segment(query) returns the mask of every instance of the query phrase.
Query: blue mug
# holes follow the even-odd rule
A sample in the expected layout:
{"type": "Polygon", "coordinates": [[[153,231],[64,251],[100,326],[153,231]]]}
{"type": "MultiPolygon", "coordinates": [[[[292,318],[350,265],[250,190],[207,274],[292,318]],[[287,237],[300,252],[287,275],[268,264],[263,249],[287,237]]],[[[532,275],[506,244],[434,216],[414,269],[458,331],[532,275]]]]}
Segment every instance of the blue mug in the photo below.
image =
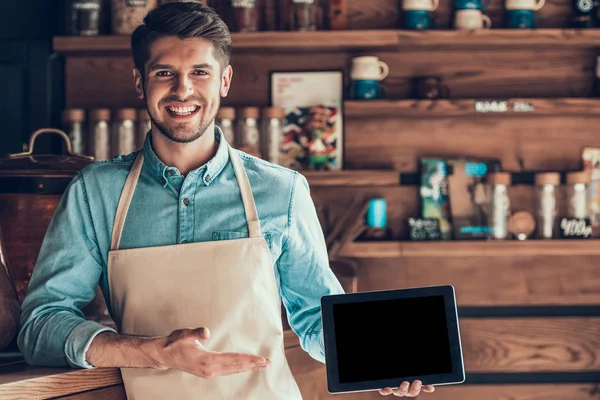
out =
{"type": "Polygon", "coordinates": [[[404,25],[405,29],[414,30],[424,30],[433,28],[433,23],[430,11],[426,10],[404,10],[404,25]]]}
{"type": "Polygon", "coordinates": [[[455,0],[455,9],[458,10],[472,9],[483,10],[489,6],[491,0],[455,0]],[[482,2],[485,1],[485,4],[482,2]]]}
{"type": "Polygon", "coordinates": [[[535,22],[536,16],[534,10],[507,10],[507,27],[510,28],[531,29],[535,28],[535,22]]]}
{"type": "Polygon", "coordinates": [[[383,85],[379,81],[375,80],[352,80],[352,98],[358,100],[370,100],[381,99],[385,97],[385,91],[383,85]]]}

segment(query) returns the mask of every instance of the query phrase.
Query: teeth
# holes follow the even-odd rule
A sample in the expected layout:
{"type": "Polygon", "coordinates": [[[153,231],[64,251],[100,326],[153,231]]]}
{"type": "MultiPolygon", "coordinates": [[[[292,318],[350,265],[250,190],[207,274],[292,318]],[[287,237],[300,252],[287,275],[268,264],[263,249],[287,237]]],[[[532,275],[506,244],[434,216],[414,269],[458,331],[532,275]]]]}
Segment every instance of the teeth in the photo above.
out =
{"type": "Polygon", "coordinates": [[[171,106],[167,109],[171,112],[178,115],[189,115],[197,110],[198,107],[194,106],[182,107],[177,107],[171,106]]]}

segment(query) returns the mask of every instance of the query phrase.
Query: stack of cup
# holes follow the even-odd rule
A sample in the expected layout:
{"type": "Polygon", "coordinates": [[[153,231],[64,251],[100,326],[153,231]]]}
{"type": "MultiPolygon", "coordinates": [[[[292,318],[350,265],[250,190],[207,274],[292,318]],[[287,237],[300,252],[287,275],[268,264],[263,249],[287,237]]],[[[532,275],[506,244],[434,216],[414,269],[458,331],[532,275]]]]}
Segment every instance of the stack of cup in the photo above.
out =
{"type": "Polygon", "coordinates": [[[385,90],[380,81],[386,78],[389,72],[389,68],[387,64],[375,56],[363,56],[353,58],[352,62],[351,77],[352,81],[351,98],[358,100],[370,100],[381,99],[385,97],[385,90]]]}
{"type": "Polygon", "coordinates": [[[483,10],[489,5],[489,0],[484,5],[481,0],[456,0],[455,7],[455,12],[454,25],[456,29],[465,29],[469,30],[480,29],[487,29],[491,28],[491,21],[489,17],[483,14],[483,10]]]}
{"type": "Polygon", "coordinates": [[[402,5],[404,16],[404,25],[405,29],[416,30],[433,29],[433,21],[431,16],[431,12],[435,11],[439,4],[439,0],[403,0],[402,5]]]}
{"type": "Polygon", "coordinates": [[[535,12],[542,8],[545,3],[545,0],[506,0],[505,8],[507,13],[507,27],[512,28],[531,29],[535,28],[535,12]]]}

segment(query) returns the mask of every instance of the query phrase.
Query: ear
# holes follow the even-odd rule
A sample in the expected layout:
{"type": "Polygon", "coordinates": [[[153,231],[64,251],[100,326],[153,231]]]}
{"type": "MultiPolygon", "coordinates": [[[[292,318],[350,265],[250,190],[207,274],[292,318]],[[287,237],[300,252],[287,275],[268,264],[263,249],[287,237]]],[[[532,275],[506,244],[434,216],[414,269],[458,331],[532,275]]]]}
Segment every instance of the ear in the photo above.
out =
{"type": "Polygon", "coordinates": [[[143,88],[142,77],[139,71],[134,66],[133,71],[134,84],[135,86],[136,92],[138,99],[144,99],[144,93],[143,88]]]}
{"type": "Polygon", "coordinates": [[[222,80],[220,89],[220,93],[221,97],[226,97],[230,88],[233,72],[231,65],[228,65],[224,70],[222,76],[222,80]]]}

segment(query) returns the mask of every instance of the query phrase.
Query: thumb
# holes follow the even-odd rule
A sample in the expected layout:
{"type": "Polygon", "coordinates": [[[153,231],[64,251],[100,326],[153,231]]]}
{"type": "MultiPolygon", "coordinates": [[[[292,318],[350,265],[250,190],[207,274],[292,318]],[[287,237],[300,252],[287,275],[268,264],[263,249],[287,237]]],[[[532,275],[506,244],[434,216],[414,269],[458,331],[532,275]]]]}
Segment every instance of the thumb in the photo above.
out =
{"type": "Polygon", "coordinates": [[[201,340],[208,340],[210,337],[210,331],[209,329],[205,327],[200,327],[202,328],[198,328],[193,331],[194,336],[196,336],[201,340]]]}

